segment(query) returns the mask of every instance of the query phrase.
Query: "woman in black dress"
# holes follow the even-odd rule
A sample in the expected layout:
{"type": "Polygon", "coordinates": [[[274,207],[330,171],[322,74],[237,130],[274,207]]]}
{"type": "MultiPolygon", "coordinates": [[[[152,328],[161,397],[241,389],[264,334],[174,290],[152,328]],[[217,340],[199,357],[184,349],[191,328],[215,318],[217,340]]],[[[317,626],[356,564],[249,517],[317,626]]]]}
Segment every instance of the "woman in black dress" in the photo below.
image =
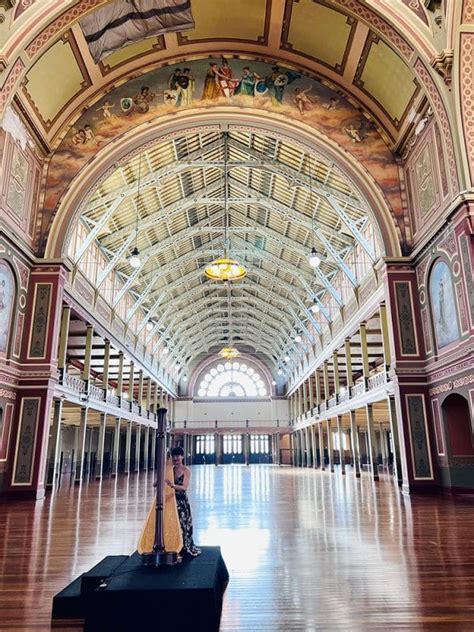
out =
{"type": "Polygon", "coordinates": [[[175,490],[177,508],[183,539],[183,548],[181,553],[194,557],[198,556],[202,551],[194,545],[193,539],[193,526],[190,506],[186,491],[190,481],[190,469],[184,465],[184,450],[180,447],[176,447],[172,449],[171,454],[173,465],[174,480],[173,482],[168,479],[164,480],[166,484],[175,490]]]}

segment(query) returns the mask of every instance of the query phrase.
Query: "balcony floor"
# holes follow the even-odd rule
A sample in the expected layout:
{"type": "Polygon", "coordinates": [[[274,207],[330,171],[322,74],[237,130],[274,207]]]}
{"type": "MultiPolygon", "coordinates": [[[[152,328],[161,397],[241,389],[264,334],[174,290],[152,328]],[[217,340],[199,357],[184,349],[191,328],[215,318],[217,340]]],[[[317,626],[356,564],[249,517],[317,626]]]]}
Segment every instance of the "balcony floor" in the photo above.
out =
{"type": "MultiPolygon", "coordinates": [[[[190,492],[197,544],[220,545],[231,577],[224,601],[221,632],[380,630],[474,630],[474,504],[437,497],[403,497],[385,475],[376,485],[365,472],[357,481],[349,467],[347,476],[304,469],[281,468],[273,466],[194,466],[190,492]]],[[[106,555],[131,553],[134,549],[153,493],[151,472],[75,487],[65,483],[57,495],[38,503],[2,503],[0,507],[0,531],[3,540],[0,555],[0,630],[50,630],[51,597],[59,590],[106,555]]]]}

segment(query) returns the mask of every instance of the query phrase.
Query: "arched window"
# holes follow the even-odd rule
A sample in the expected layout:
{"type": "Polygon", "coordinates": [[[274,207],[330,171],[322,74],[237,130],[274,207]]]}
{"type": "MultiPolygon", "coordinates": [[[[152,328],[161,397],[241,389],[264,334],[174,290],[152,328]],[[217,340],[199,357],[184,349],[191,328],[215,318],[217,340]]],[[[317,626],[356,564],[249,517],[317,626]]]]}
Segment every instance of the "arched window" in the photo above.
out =
{"type": "Polygon", "coordinates": [[[244,362],[236,361],[222,363],[218,363],[209,368],[206,373],[202,376],[197,386],[197,393],[198,397],[220,397],[224,398],[229,397],[263,397],[268,396],[269,392],[268,385],[256,368],[244,362]]]}

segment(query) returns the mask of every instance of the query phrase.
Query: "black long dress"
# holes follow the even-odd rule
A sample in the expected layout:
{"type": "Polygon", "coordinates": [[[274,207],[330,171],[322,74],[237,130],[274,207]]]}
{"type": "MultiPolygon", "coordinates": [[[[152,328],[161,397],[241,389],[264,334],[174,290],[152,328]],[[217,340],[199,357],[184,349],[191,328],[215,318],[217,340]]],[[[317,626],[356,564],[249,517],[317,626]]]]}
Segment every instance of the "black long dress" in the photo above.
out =
{"type": "MultiPolygon", "coordinates": [[[[183,548],[180,554],[184,554],[195,557],[201,554],[201,550],[197,547],[195,545],[193,541],[193,525],[190,504],[187,495],[185,491],[175,491],[178,515],[183,538],[183,548]]],[[[174,481],[175,485],[182,485],[184,480],[184,474],[176,478],[175,469],[174,471],[174,481]]]]}

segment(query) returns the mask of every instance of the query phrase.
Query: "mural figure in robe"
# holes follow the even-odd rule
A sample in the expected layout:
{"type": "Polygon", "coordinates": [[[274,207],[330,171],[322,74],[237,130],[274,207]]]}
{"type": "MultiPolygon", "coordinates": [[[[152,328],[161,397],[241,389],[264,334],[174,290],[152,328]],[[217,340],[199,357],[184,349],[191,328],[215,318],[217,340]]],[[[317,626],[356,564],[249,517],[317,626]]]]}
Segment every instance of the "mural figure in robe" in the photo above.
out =
{"type": "Polygon", "coordinates": [[[202,100],[214,100],[220,97],[220,90],[218,80],[218,64],[215,62],[210,62],[208,69],[207,69],[204,81],[204,85],[202,95],[202,100]]]}

